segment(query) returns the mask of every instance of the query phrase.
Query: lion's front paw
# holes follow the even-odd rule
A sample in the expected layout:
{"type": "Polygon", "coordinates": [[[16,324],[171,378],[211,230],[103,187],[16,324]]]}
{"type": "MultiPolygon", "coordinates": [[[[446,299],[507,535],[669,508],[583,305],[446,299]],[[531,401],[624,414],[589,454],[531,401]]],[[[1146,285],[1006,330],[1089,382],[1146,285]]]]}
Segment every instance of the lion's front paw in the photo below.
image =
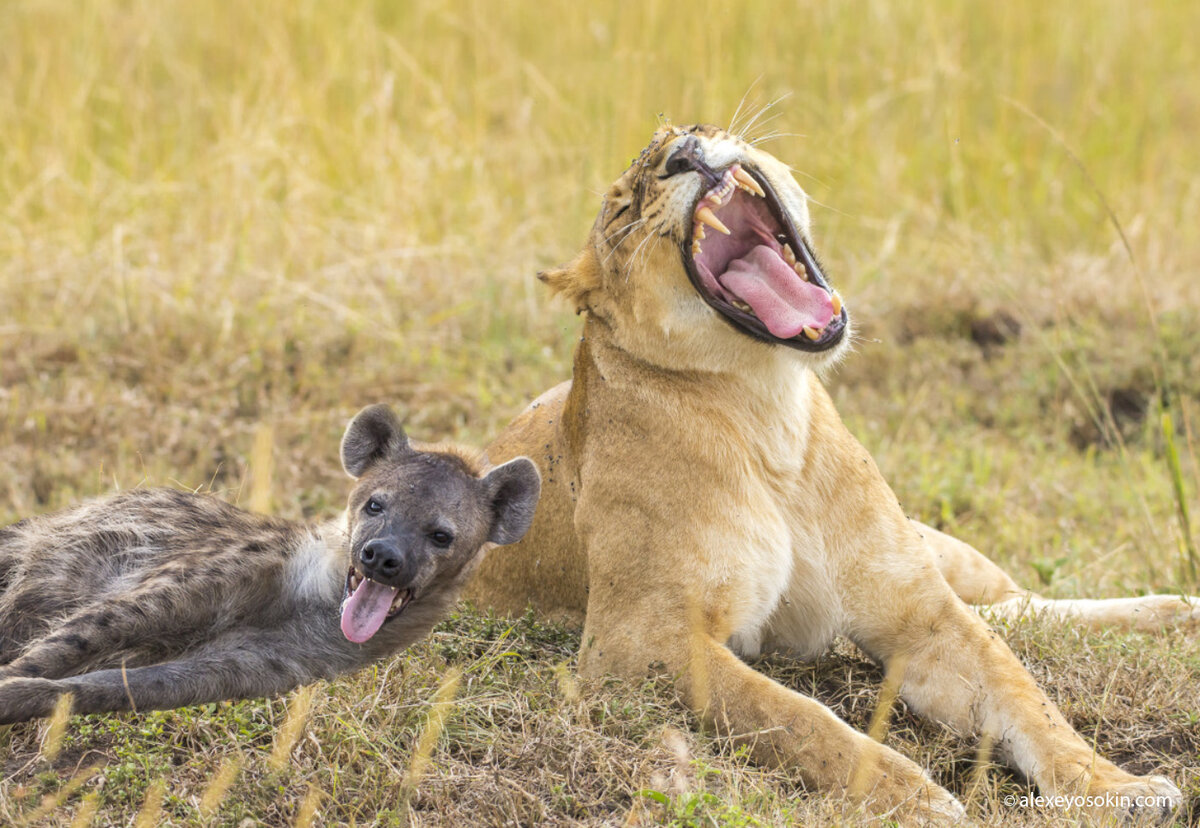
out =
{"type": "Polygon", "coordinates": [[[914,814],[921,822],[935,824],[962,824],[966,819],[966,812],[964,806],[948,791],[932,783],[927,789],[922,791],[919,800],[920,807],[914,814]]]}
{"type": "Polygon", "coordinates": [[[964,807],[949,791],[936,784],[920,766],[889,748],[883,748],[871,764],[861,766],[851,787],[851,794],[862,800],[868,811],[883,817],[896,819],[903,825],[946,825],[962,823],[967,816],[964,807]],[[878,771],[870,779],[870,785],[864,785],[863,767],[878,771]]]}
{"type": "Polygon", "coordinates": [[[1122,773],[1125,779],[1108,784],[1099,784],[1095,780],[1089,791],[1088,810],[1096,816],[1119,816],[1125,821],[1137,824],[1151,824],[1167,822],[1183,801],[1183,794],[1171,781],[1161,776],[1137,777],[1122,773]]]}
{"type": "Polygon", "coordinates": [[[956,825],[965,822],[966,812],[961,803],[947,790],[929,780],[915,789],[877,790],[875,795],[866,802],[867,810],[887,819],[894,819],[902,825],[956,825]]]}

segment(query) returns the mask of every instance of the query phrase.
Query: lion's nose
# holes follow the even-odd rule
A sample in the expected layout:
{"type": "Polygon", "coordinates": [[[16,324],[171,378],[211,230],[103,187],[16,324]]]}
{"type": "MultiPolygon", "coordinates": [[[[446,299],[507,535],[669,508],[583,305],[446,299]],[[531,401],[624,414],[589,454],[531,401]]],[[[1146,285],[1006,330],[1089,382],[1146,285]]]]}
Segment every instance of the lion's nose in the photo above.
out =
{"type": "Polygon", "coordinates": [[[701,144],[696,136],[689,136],[673,151],[666,163],[663,177],[670,177],[678,174],[690,172],[699,172],[711,183],[715,183],[720,180],[720,176],[710,167],[705,163],[701,144]]]}

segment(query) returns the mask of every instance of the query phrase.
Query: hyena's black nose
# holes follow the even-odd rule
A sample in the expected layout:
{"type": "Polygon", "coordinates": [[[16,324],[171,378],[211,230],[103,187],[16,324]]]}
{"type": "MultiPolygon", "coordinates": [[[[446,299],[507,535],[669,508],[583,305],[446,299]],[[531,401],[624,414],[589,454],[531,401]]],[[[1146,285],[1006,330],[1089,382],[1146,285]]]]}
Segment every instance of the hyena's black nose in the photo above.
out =
{"type": "Polygon", "coordinates": [[[393,542],[383,539],[373,539],[365,544],[362,548],[360,556],[364,574],[370,579],[386,583],[392,582],[401,574],[404,567],[404,556],[393,542]]]}

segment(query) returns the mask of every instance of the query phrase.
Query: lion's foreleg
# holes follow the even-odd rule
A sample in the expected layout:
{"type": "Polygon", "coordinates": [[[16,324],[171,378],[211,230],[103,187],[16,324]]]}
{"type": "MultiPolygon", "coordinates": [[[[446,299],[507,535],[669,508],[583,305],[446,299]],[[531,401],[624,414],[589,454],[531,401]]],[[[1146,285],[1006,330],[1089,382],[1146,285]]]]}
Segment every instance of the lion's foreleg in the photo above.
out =
{"type": "Polygon", "coordinates": [[[809,789],[844,796],[879,814],[895,813],[928,818],[958,819],[964,812],[952,795],[932,781],[918,765],[896,751],[854,730],[822,703],[788,689],[739,660],[722,642],[722,637],[690,618],[686,608],[671,602],[669,589],[647,600],[644,607],[630,601],[606,601],[603,589],[593,589],[579,667],[585,676],[612,674],[640,677],[661,670],[673,676],[684,703],[724,737],[748,746],[756,762],[791,769],[809,789]]]}
{"type": "Polygon", "coordinates": [[[959,601],[944,584],[932,581],[921,584],[900,585],[892,584],[910,599],[892,612],[881,602],[859,618],[858,641],[865,649],[888,663],[889,671],[901,675],[900,694],[914,710],[965,732],[983,733],[1002,756],[1037,784],[1043,795],[1069,795],[1157,797],[1158,805],[1148,804],[1143,812],[1167,812],[1181,801],[1178,789],[1162,777],[1137,777],[1125,772],[1101,757],[1073,729],[1054,703],[1043,693],[1001,637],[959,601]]]}

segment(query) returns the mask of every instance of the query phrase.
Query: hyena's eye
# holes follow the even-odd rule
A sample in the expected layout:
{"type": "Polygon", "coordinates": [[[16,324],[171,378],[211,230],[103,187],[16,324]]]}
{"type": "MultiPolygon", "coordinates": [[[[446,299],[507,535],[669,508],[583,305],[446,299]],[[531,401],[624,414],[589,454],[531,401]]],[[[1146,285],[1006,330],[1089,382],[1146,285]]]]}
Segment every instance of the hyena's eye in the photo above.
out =
{"type": "Polygon", "coordinates": [[[447,532],[438,530],[430,533],[428,537],[432,541],[434,545],[440,548],[448,548],[454,540],[453,536],[447,532]]]}
{"type": "Polygon", "coordinates": [[[370,515],[379,515],[384,511],[384,507],[382,503],[372,497],[366,503],[364,507],[365,512],[370,515]]]}

